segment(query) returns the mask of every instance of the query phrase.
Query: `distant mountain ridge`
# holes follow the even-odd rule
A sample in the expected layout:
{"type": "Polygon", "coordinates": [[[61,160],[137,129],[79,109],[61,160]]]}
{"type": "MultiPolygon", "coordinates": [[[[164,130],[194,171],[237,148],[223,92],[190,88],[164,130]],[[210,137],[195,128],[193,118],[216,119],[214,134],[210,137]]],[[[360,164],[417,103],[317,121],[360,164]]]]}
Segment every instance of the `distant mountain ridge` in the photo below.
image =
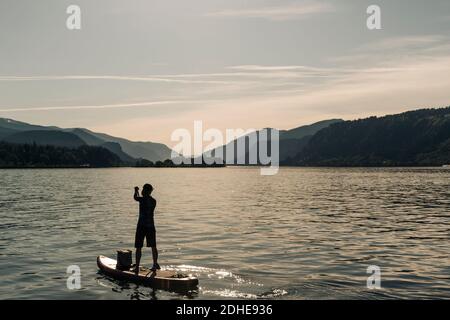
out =
{"type": "MultiPolygon", "coordinates": [[[[288,130],[279,130],[279,159],[281,162],[297,154],[307,143],[312,136],[319,131],[335,123],[336,123],[345,121],[341,119],[330,119],[298,127],[288,130]]],[[[266,128],[268,135],[267,139],[262,140],[260,130],[247,134],[236,139],[223,146],[216,148],[211,151],[214,158],[219,159],[217,155],[222,154],[224,159],[226,159],[226,150],[234,144],[234,164],[241,163],[250,164],[250,154],[258,154],[258,144],[263,143],[267,144],[270,139],[270,131],[275,129],[270,128],[266,128]],[[256,134],[256,143],[251,143],[250,134],[256,134]],[[238,148],[238,144],[245,145],[245,148],[241,150],[238,148]]]]}
{"type": "Polygon", "coordinates": [[[0,139],[2,139],[2,138],[13,134],[18,132],[18,131],[13,129],[5,128],[0,127],[0,139]]]}
{"type": "Polygon", "coordinates": [[[4,128],[19,131],[41,130],[60,130],[60,128],[53,126],[45,126],[29,124],[27,123],[5,118],[0,118],[0,128],[4,128]]]}
{"type": "Polygon", "coordinates": [[[84,145],[70,148],[52,145],[24,144],[11,143],[0,141],[0,168],[54,168],[91,167],[95,168],[102,167],[117,167],[125,165],[123,161],[116,155],[104,148],[100,147],[84,145]]]}
{"type": "Polygon", "coordinates": [[[317,166],[438,166],[450,164],[450,107],[437,109],[423,109],[379,117],[371,117],[357,120],[335,123],[321,130],[311,137],[306,146],[295,156],[286,160],[284,165],[317,166]]]}
{"type": "Polygon", "coordinates": [[[159,161],[163,161],[167,159],[170,159],[172,150],[164,144],[151,142],[137,142],[128,140],[123,138],[115,137],[102,133],[98,133],[91,131],[87,129],[81,129],[86,133],[97,138],[105,141],[118,143],[122,148],[124,152],[131,156],[135,158],[141,158],[149,160],[154,162],[159,161]]]}
{"type": "MultiPolygon", "coordinates": [[[[289,166],[441,166],[450,164],[450,107],[434,109],[421,109],[398,114],[347,121],[336,119],[326,120],[288,130],[281,130],[279,144],[280,165],[289,166]]],[[[0,142],[4,141],[5,150],[20,151],[27,150],[27,148],[11,148],[8,144],[40,146],[52,146],[79,150],[78,158],[83,159],[82,153],[87,150],[92,154],[106,157],[110,154],[115,156],[108,159],[104,158],[105,163],[117,163],[116,156],[123,165],[150,166],[154,163],[161,162],[156,166],[171,165],[166,160],[171,158],[172,150],[163,144],[150,142],[135,142],[82,128],[74,128],[64,129],[52,126],[39,126],[13,120],[0,118],[0,142]],[[83,149],[84,146],[96,147],[94,149],[83,149]]],[[[270,137],[263,137],[260,130],[243,136],[227,144],[211,150],[216,160],[221,154],[225,160],[227,149],[234,145],[234,164],[251,165],[250,154],[258,154],[259,143],[266,143],[270,147],[270,137]],[[246,146],[241,150],[237,145],[246,146]]],[[[59,150],[60,154],[66,156],[72,153],[59,150]]],[[[209,155],[211,151],[206,151],[203,156],[209,155]]]]}
{"type": "Polygon", "coordinates": [[[305,125],[295,128],[287,130],[280,130],[280,140],[297,139],[301,139],[307,136],[311,136],[323,129],[335,123],[342,122],[345,120],[341,119],[328,119],[330,120],[325,120],[314,123],[309,125],[305,125]]]}
{"type": "Polygon", "coordinates": [[[71,133],[62,131],[54,130],[31,130],[29,131],[19,131],[7,136],[2,138],[3,141],[11,143],[22,144],[32,144],[34,143],[40,145],[51,145],[61,147],[76,148],[86,144],[83,140],[76,135],[71,133]]]}
{"type": "Polygon", "coordinates": [[[149,142],[135,142],[101,133],[94,132],[83,128],[71,128],[65,129],[53,126],[43,126],[30,124],[10,119],[0,118],[0,139],[6,142],[23,144],[24,143],[35,143],[39,145],[51,145],[63,147],[77,147],[82,145],[99,146],[106,148],[118,156],[122,161],[132,163],[139,159],[145,159],[154,162],[159,161],[163,161],[170,158],[172,150],[164,144],[149,142]]]}

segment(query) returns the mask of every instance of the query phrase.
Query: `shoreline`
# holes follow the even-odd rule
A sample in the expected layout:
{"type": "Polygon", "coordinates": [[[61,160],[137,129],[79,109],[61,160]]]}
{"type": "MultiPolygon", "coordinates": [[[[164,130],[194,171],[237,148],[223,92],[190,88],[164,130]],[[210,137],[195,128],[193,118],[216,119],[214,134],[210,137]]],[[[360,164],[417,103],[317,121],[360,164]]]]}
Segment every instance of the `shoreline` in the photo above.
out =
{"type": "MultiPolygon", "coordinates": [[[[0,165],[0,170],[15,170],[30,169],[28,170],[37,169],[54,169],[58,170],[63,169],[119,169],[123,168],[132,169],[130,168],[139,169],[169,169],[171,168],[176,169],[183,168],[196,169],[194,168],[203,169],[212,169],[235,168],[253,168],[257,169],[269,166],[245,165],[228,165],[226,166],[162,166],[158,167],[156,166],[146,167],[124,166],[97,167],[77,166],[69,166],[53,167],[39,166],[33,167],[29,166],[19,167],[1,167],[0,165]]],[[[312,169],[341,169],[345,168],[352,169],[376,168],[387,169],[391,168],[394,169],[403,168],[418,169],[422,168],[435,169],[450,169],[450,167],[446,166],[426,165],[409,165],[387,166],[299,166],[285,165],[287,166],[280,165],[279,168],[286,168],[295,169],[299,168],[312,169]]]]}

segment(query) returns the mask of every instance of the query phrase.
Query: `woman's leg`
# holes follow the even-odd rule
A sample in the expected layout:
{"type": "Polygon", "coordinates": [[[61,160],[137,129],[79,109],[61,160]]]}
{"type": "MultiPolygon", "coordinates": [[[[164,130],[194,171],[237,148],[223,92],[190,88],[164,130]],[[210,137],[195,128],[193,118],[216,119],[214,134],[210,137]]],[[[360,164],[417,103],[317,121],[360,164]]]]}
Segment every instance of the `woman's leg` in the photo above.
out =
{"type": "Polygon", "coordinates": [[[141,252],[141,248],[136,248],[136,264],[135,269],[136,267],[136,273],[140,272],[139,271],[140,262],[142,253],[141,252]]]}
{"type": "Polygon", "coordinates": [[[154,246],[153,248],[152,246],[152,251],[153,261],[154,265],[157,264],[158,256],[158,251],[156,246],[154,246]]]}

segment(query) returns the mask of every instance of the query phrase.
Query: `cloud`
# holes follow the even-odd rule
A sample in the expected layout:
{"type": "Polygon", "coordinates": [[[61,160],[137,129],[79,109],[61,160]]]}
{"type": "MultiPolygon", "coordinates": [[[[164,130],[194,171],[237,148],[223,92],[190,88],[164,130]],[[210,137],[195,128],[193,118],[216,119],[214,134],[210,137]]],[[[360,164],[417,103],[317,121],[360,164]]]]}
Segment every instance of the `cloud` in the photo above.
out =
{"type": "MultiPolygon", "coordinates": [[[[318,67],[299,65],[273,66],[251,65],[242,65],[240,66],[234,66],[228,67],[229,69],[250,71],[259,72],[289,71],[296,72],[302,74],[312,74],[321,75],[333,73],[346,73],[358,71],[362,69],[354,68],[348,68],[332,67],[334,68],[326,67],[318,67]]],[[[369,68],[365,70],[368,72],[383,72],[388,71],[388,68],[369,68]]],[[[254,75],[256,73],[248,73],[254,75]]]]}
{"type": "Polygon", "coordinates": [[[263,128],[268,126],[283,129],[291,128],[329,118],[355,119],[375,115],[391,114],[426,107],[442,107],[450,105],[450,95],[448,91],[450,84],[450,57],[435,57],[437,58],[412,61],[396,62],[397,67],[387,72],[373,72],[369,69],[365,69],[314,85],[306,84],[297,89],[293,86],[289,89],[277,91],[270,90],[256,94],[250,94],[239,97],[234,97],[206,105],[203,111],[197,110],[193,112],[194,116],[185,115],[184,119],[202,119],[208,127],[221,128],[227,125],[233,128],[263,128]]]}
{"type": "MultiPolygon", "coordinates": [[[[151,79],[161,79],[176,80],[171,87],[175,90],[158,99],[144,94],[136,101],[133,95],[121,97],[122,104],[95,104],[89,101],[67,106],[53,106],[54,101],[48,100],[52,105],[44,107],[13,107],[0,109],[2,113],[19,112],[23,115],[39,111],[66,110],[85,110],[127,108],[141,108],[138,113],[146,118],[127,122],[121,116],[113,132],[130,137],[126,132],[136,132],[134,125],[151,127],[165,143],[169,143],[170,132],[175,128],[188,126],[195,120],[203,120],[206,126],[222,129],[231,128],[260,128],[272,126],[284,129],[328,118],[338,117],[348,119],[399,112],[415,108],[444,106],[450,104],[450,47],[446,46],[447,40],[439,36],[427,36],[386,38],[363,50],[357,50],[339,63],[325,64],[319,67],[298,64],[278,65],[262,65],[258,64],[232,65],[211,73],[173,74],[148,75],[143,77],[123,76],[18,77],[19,79],[114,79],[140,81],[151,79]],[[384,46],[400,48],[395,54],[380,49],[384,46]],[[156,106],[164,106],[164,114],[155,118],[156,106]],[[186,84],[204,82],[211,85],[200,85],[194,89],[186,84]],[[400,49],[414,46],[414,50],[400,49]],[[365,59],[354,59],[361,54],[365,59]],[[183,109],[183,117],[178,113],[183,109]]],[[[107,131],[112,120],[105,121],[103,131],[107,131]]],[[[17,77],[0,77],[5,81],[14,81],[17,77]]],[[[135,133],[137,139],[140,133],[135,133]]]]}
{"type": "Polygon", "coordinates": [[[66,110],[98,109],[105,109],[128,108],[140,107],[153,106],[170,105],[189,104],[197,104],[209,102],[213,102],[213,100],[163,100],[161,101],[150,101],[134,103],[107,104],[99,105],[89,105],[67,106],[38,107],[22,106],[24,107],[6,108],[0,109],[0,112],[24,112],[43,111],[66,110]]]}
{"type": "Polygon", "coordinates": [[[437,107],[450,105],[450,47],[445,47],[446,39],[440,36],[387,38],[377,43],[390,47],[405,48],[405,53],[388,54],[382,50],[367,49],[363,53],[366,58],[356,61],[352,55],[346,57],[347,63],[336,63],[330,67],[321,67],[297,65],[245,65],[231,66],[226,69],[237,71],[236,74],[244,73],[246,78],[252,76],[260,80],[254,88],[242,88],[243,94],[234,94],[228,98],[206,106],[212,113],[206,110],[199,114],[197,109],[192,119],[202,119],[212,127],[219,127],[225,122],[232,123],[234,127],[244,127],[262,128],[268,126],[274,126],[283,129],[335,117],[349,119],[400,112],[423,107],[437,107]],[[420,46],[425,50],[406,50],[411,46],[420,46]],[[307,81],[296,81],[303,77],[308,77],[307,81]]]}
{"type": "Polygon", "coordinates": [[[161,82],[173,83],[192,84],[229,84],[225,81],[209,80],[191,80],[175,79],[168,77],[163,76],[159,77],[151,76],[128,76],[106,75],[66,75],[64,76],[0,76],[0,81],[44,81],[67,80],[107,80],[130,81],[138,81],[161,82]]]}
{"type": "MultiPolygon", "coordinates": [[[[438,34],[430,34],[428,35],[400,36],[389,37],[370,42],[362,45],[354,49],[352,53],[346,56],[332,57],[328,59],[329,63],[344,65],[349,65],[353,67],[360,65],[366,66],[369,65],[378,65],[378,68],[390,63],[388,61],[397,61],[402,62],[405,58],[412,59],[420,59],[425,57],[448,56],[450,51],[449,38],[438,34]]],[[[394,64],[390,64],[389,68],[395,68],[394,64]]]]}
{"type": "Polygon", "coordinates": [[[296,65],[278,66],[272,66],[252,65],[241,65],[237,66],[232,66],[228,68],[231,69],[235,70],[256,71],[272,71],[301,70],[310,69],[309,67],[296,65]]]}
{"type": "Polygon", "coordinates": [[[360,47],[359,50],[393,50],[397,49],[408,50],[414,49],[427,48],[431,45],[441,43],[447,39],[444,36],[431,34],[432,35],[424,35],[402,36],[385,38],[380,40],[360,47]]]}
{"type": "Polygon", "coordinates": [[[334,11],[334,7],[330,4],[322,2],[316,2],[311,1],[298,4],[292,4],[281,6],[273,6],[257,8],[235,9],[222,10],[208,13],[207,16],[213,17],[248,18],[257,18],[280,21],[300,19],[316,14],[334,11]]]}

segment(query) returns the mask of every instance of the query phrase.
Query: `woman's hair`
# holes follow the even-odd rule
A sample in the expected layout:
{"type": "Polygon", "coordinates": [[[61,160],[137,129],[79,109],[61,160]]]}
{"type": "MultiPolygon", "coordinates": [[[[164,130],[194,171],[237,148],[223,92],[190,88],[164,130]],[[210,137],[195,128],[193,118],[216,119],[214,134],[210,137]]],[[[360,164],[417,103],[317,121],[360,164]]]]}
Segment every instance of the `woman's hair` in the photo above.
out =
{"type": "Polygon", "coordinates": [[[142,191],[142,195],[145,196],[150,196],[150,194],[151,194],[153,190],[153,186],[150,184],[145,184],[143,187],[142,191]]]}

